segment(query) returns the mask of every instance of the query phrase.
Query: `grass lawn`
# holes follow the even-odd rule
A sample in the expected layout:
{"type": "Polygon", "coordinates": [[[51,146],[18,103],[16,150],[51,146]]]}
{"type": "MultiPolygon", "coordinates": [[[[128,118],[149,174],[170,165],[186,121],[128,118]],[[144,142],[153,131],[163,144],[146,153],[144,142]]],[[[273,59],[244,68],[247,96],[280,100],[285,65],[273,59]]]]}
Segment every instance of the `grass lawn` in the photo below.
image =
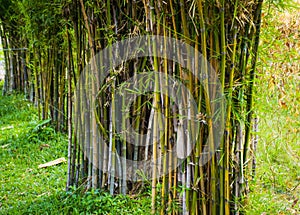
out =
{"type": "Polygon", "coordinates": [[[284,11],[276,11],[271,8],[269,12],[266,7],[264,15],[262,30],[259,63],[258,68],[259,76],[257,82],[256,102],[255,106],[257,115],[259,119],[259,140],[257,152],[257,167],[255,180],[250,183],[250,189],[249,204],[247,208],[249,214],[300,214],[300,9],[291,9],[284,11]]]}
{"type": "Polygon", "coordinates": [[[53,128],[37,120],[36,111],[29,102],[23,99],[23,95],[13,95],[6,97],[0,96],[0,187],[0,214],[18,214],[26,210],[29,212],[31,207],[42,199],[43,201],[47,200],[51,201],[56,198],[52,196],[57,190],[61,190],[65,189],[67,165],[66,163],[48,168],[39,169],[38,165],[58,158],[67,156],[66,152],[67,142],[66,137],[61,134],[55,132],[53,128]]]}

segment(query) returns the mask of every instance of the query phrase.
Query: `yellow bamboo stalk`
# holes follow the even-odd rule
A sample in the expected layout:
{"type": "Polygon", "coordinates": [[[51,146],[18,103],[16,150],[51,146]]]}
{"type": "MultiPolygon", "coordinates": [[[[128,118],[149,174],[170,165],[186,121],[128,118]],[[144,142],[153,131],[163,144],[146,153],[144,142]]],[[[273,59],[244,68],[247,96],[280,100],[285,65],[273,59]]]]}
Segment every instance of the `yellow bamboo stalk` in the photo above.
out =
{"type": "MultiPolygon", "coordinates": [[[[162,195],[162,205],[160,213],[163,215],[165,214],[166,208],[167,186],[166,181],[168,180],[166,179],[167,173],[167,150],[169,139],[169,128],[168,130],[169,124],[169,102],[168,93],[167,91],[165,95],[164,106],[165,106],[164,110],[165,110],[164,114],[165,116],[164,121],[165,125],[164,130],[164,141],[162,141],[161,146],[163,159],[162,186],[161,197],[162,195]]],[[[163,66],[165,77],[165,86],[168,86],[168,70],[167,49],[167,40],[164,40],[164,53],[163,66]]],[[[166,26],[166,19],[164,15],[163,18],[163,34],[165,38],[167,37],[166,26]]]]}
{"type": "MultiPolygon", "coordinates": [[[[210,153],[215,151],[214,145],[213,132],[213,125],[211,113],[210,95],[209,90],[210,92],[208,79],[204,79],[203,82],[205,93],[205,102],[206,106],[207,122],[209,136],[208,139],[209,150],[210,149],[209,153],[210,153]]],[[[216,168],[215,155],[211,153],[210,170],[211,175],[210,182],[210,196],[211,194],[210,203],[210,213],[214,215],[217,213],[217,194],[216,185],[217,187],[216,178],[216,168]]],[[[206,37],[205,33],[206,33],[204,18],[203,13],[203,7],[202,0],[198,0],[198,10],[200,18],[200,26],[202,34],[201,35],[201,46],[202,54],[204,59],[207,59],[206,47],[206,37]]],[[[209,77],[207,63],[203,61],[203,69],[205,77],[209,77]]]]}

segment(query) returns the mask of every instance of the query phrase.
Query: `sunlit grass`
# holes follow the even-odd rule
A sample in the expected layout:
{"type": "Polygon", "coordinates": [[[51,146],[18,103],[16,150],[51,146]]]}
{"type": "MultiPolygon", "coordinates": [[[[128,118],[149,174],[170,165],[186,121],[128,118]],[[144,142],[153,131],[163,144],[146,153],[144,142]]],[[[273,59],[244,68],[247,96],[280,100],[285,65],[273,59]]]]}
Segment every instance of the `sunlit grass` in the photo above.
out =
{"type": "Polygon", "coordinates": [[[0,115],[0,183],[1,187],[0,192],[0,214],[15,214],[22,213],[23,210],[33,204],[41,198],[45,196],[50,196],[58,190],[63,190],[65,186],[66,174],[66,164],[43,169],[39,169],[38,165],[66,155],[66,149],[67,145],[66,138],[61,134],[55,132],[53,128],[47,126],[36,129],[39,124],[34,107],[25,100],[23,95],[12,95],[5,97],[1,96],[0,115]]]}
{"type": "Polygon", "coordinates": [[[259,64],[259,76],[257,82],[256,105],[256,112],[259,119],[259,143],[257,153],[257,172],[255,180],[250,185],[251,192],[249,197],[248,214],[300,214],[300,103],[300,46],[299,42],[300,36],[300,9],[292,9],[281,12],[271,9],[270,13],[265,12],[264,21],[262,29],[259,64]]]}

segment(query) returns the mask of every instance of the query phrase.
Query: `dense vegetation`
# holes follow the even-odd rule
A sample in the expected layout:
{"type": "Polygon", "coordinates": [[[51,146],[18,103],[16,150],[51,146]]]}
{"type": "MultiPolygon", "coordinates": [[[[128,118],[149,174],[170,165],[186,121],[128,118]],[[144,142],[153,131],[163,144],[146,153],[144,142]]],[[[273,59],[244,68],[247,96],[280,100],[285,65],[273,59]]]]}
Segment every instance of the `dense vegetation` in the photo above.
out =
{"type": "MultiPolygon", "coordinates": [[[[48,199],[36,200],[37,208],[30,206],[28,210],[37,211],[39,206],[49,211],[51,207],[64,212],[77,211],[97,211],[102,214],[110,210],[111,214],[137,212],[136,204],[146,213],[173,213],[209,214],[225,214],[242,212],[250,176],[255,173],[256,161],[253,156],[256,141],[255,136],[251,138],[254,86],[261,14],[262,1],[203,1],[191,2],[135,1],[131,2],[105,1],[54,1],[50,3],[42,1],[7,1],[2,1],[0,17],[2,43],[4,47],[12,50],[5,52],[6,76],[2,94],[10,94],[15,90],[24,92],[26,98],[35,103],[38,113],[28,136],[20,137],[26,150],[26,144],[36,144],[50,155],[61,155],[65,150],[58,149],[67,145],[57,143],[57,131],[68,131],[69,150],[67,155],[69,159],[67,187],[68,193],[54,194],[53,199],[49,205],[38,204],[48,199]],[[182,66],[155,56],[123,62],[121,66],[112,69],[99,93],[98,120],[93,113],[87,113],[91,120],[78,114],[74,115],[77,119],[73,125],[71,112],[80,108],[72,104],[73,93],[84,67],[97,52],[119,40],[145,34],[169,36],[183,40],[196,50],[200,51],[217,73],[220,80],[221,92],[226,94],[227,104],[220,112],[225,120],[224,135],[218,144],[220,147],[207,163],[202,164],[199,158],[208,141],[209,153],[214,152],[214,142],[209,135],[215,133],[214,120],[221,116],[213,113],[214,105],[210,101],[213,97],[214,90],[208,91],[208,87],[187,70],[202,63],[194,59],[186,59],[186,69],[182,66]],[[136,100],[129,111],[129,118],[136,131],[144,132],[145,128],[153,130],[153,143],[144,151],[126,144],[126,140],[120,139],[113,121],[115,110],[115,89],[123,87],[122,82],[140,72],[148,72],[152,70],[158,71],[179,79],[192,94],[199,107],[197,118],[200,124],[198,133],[190,122],[192,118],[183,109],[188,106],[185,102],[176,110],[170,105],[172,101],[167,94],[155,93],[151,95],[144,94],[136,100]],[[126,172],[126,162],[117,163],[116,151],[122,156],[133,160],[146,159],[146,150],[153,161],[174,147],[173,138],[178,142],[185,142],[187,149],[191,147],[190,138],[199,135],[193,150],[178,168],[167,170],[167,160],[177,159],[173,153],[167,159],[157,161],[161,166],[156,170],[155,162],[149,179],[142,174],[142,182],[127,181],[126,173],[122,179],[114,176],[114,169],[121,165],[126,172]],[[94,138],[97,131],[94,126],[98,126],[104,139],[100,146],[109,143],[110,150],[103,154],[98,152],[99,140],[94,138]],[[189,133],[182,136],[184,130],[179,126],[184,115],[187,115],[189,133]],[[127,196],[113,197],[97,189],[109,190],[111,194],[120,193],[134,195],[132,199],[127,196]],[[54,147],[44,150],[43,143],[53,141],[54,147]],[[75,193],[85,190],[89,190],[82,199],[75,193]],[[153,128],[149,125],[152,112],[154,112],[153,128]],[[129,203],[124,210],[118,206],[123,202],[129,203]],[[159,142],[154,138],[159,135],[165,137],[159,142]],[[166,172],[160,177],[155,176],[160,170],[166,172]],[[136,194],[141,192],[147,198],[141,198],[136,194]],[[103,168],[92,164],[102,162],[103,168]],[[105,163],[105,156],[109,157],[110,162],[105,163]],[[48,127],[49,119],[53,124],[48,127]],[[19,51],[18,47],[27,47],[19,51]],[[173,119],[178,120],[178,126],[173,119]],[[79,191],[73,187],[80,187],[79,191]],[[163,120],[165,127],[161,126],[163,120]]],[[[155,77],[154,82],[157,90],[160,84],[159,79],[155,77]]],[[[41,152],[40,157],[45,160],[52,160],[41,152]]],[[[11,146],[9,141],[5,140],[4,148],[11,146]]],[[[184,54],[188,57],[190,51],[187,47],[184,54]]],[[[49,190],[56,190],[51,181],[49,190]]],[[[150,50],[155,53],[155,47],[150,46],[150,50]]],[[[15,108],[6,104],[3,108],[15,108]]],[[[98,91],[92,86],[92,93],[98,91]]],[[[18,147],[22,142],[15,141],[18,147]]],[[[40,158],[32,156],[40,162],[40,158]]],[[[9,127],[2,130],[9,131],[9,127]]],[[[13,205],[8,202],[6,206],[13,205]]]]}

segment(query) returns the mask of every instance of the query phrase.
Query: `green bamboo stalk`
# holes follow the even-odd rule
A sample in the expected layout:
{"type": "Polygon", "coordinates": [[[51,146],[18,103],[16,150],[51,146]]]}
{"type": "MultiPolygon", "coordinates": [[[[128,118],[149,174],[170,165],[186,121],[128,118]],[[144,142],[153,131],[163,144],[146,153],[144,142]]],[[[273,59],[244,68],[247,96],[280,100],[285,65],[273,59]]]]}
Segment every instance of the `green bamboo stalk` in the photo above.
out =
{"type": "MultiPolygon", "coordinates": [[[[235,180],[237,180],[236,185],[236,189],[235,198],[239,200],[241,196],[244,189],[244,158],[243,154],[244,150],[244,130],[246,121],[245,114],[245,90],[247,82],[246,77],[246,68],[248,60],[250,42],[249,44],[249,37],[252,35],[249,32],[251,27],[249,22],[245,27],[245,34],[241,40],[239,61],[240,79],[240,83],[241,85],[238,91],[237,99],[238,103],[238,110],[239,116],[237,116],[237,131],[236,142],[237,146],[236,148],[237,166],[235,166],[236,170],[235,180]]],[[[237,209],[240,206],[236,205],[237,209]]]]}
{"type": "MultiPolygon", "coordinates": [[[[97,125],[96,120],[95,111],[91,111],[91,117],[92,137],[92,145],[90,148],[90,154],[89,158],[92,159],[91,165],[92,165],[92,172],[88,175],[91,177],[92,182],[91,187],[96,188],[97,188],[97,170],[95,165],[92,164],[96,164],[97,164],[99,158],[96,150],[97,148],[97,134],[96,136],[97,129],[97,125]]],[[[88,18],[83,1],[84,0],[80,0],[81,7],[82,13],[84,20],[85,26],[87,30],[88,34],[88,41],[90,49],[90,50],[92,54],[91,58],[95,56],[95,51],[93,45],[93,41],[90,27],[88,22],[88,18]]],[[[92,82],[92,97],[95,98],[96,96],[96,87],[94,82],[92,82]]],[[[96,70],[97,66],[96,66],[94,61],[93,61],[91,67],[92,72],[93,74],[96,70]]]]}
{"type": "MultiPolygon", "coordinates": [[[[191,116],[194,114],[190,106],[190,98],[187,98],[186,105],[187,103],[187,112],[188,128],[186,132],[187,136],[187,142],[186,151],[189,152],[191,151],[191,145],[190,141],[191,137],[195,134],[195,129],[191,122],[191,116]]],[[[185,189],[186,198],[185,203],[186,201],[186,211],[188,212],[190,209],[190,201],[191,173],[191,156],[187,156],[186,163],[186,191],[185,189]]],[[[180,0],[180,3],[183,7],[181,7],[181,12],[182,26],[186,43],[190,45],[190,39],[191,37],[188,28],[189,27],[186,18],[187,16],[184,9],[184,0],[180,0]]],[[[188,87],[190,92],[193,92],[193,75],[191,71],[188,76],[188,87]]],[[[191,59],[187,57],[187,67],[190,71],[192,68],[191,59]]],[[[188,56],[190,56],[191,52],[190,47],[189,45],[186,46],[188,56]]],[[[183,98],[186,98],[186,95],[183,95],[183,98]]]]}
{"type": "MultiPolygon", "coordinates": [[[[162,182],[162,189],[161,193],[162,201],[161,212],[159,212],[163,215],[166,213],[166,201],[168,189],[167,188],[167,178],[166,180],[167,172],[167,157],[169,137],[169,100],[168,89],[165,89],[164,110],[164,137],[164,141],[162,141],[161,145],[163,160],[163,170],[162,175],[163,173],[162,182]]],[[[165,86],[168,86],[168,70],[167,49],[167,42],[168,41],[164,40],[164,53],[163,66],[165,77],[165,86]]],[[[166,18],[167,17],[163,16],[163,34],[165,38],[167,38],[166,23],[166,18]]]]}
{"type": "MultiPolygon", "coordinates": [[[[210,183],[210,191],[211,195],[210,204],[210,213],[214,215],[217,213],[217,207],[216,200],[217,202],[216,179],[216,167],[215,156],[216,155],[212,154],[210,164],[211,162],[210,170],[211,174],[210,183]]],[[[213,152],[215,150],[214,148],[213,131],[211,111],[210,103],[209,86],[208,80],[207,79],[203,81],[205,93],[205,102],[206,106],[207,122],[209,135],[208,142],[210,148],[210,152],[213,152]]],[[[201,35],[201,46],[202,54],[204,59],[207,59],[206,46],[206,35],[205,24],[203,14],[203,9],[202,0],[198,0],[198,8],[200,19],[200,26],[202,34],[201,35]]],[[[205,77],[209,77],[208,72],[207,63],[203,61],[203,69],[205,77]]]]}
{"type": "Polygon", "coordinates": [[[224,175],[225,179],[224,178],[224,183],[225,191],[224,189],[225,195],[225,214],[230,214],[230,186],[229,169],[230,169],[229,165],[230,145],[231,123],[231,112],[232,108],[233,92],[234,76],[235,66],[235,62],[237,46],[237,29],[235,25],[234,30],[233,44],[231,62],[232,63],[229,78],[229,82],[228,93],[226,121],[225,136],[224,138],[225,142],[225,152],[224,161],[225,171],[224,175]]]}
{"type": "MultiPolygon", "coordinates": [[[[60,73],[60,78],[59,83],[60,81],[59,88],[59,95],[60,95],[58,107],[59,109],[58,122],[58,126],[59,128],[62,127],[64,119],[64,114],[65,98],[64,99],[65,95],[64,93],[65,91],[65,86],[66,82],[64,72],[63,74],[63,70],[61,70],[60,73]]],[[[66,62],[62,61],[62,68],[65,68],[65,63],[66,62]]]]}
{"type": "MultiPolygon", "coordinates": [[[[155,111],[154,114],[153,133],[153,153],[152,157],[153,161],[152,174],[152,198],[151,202],[152,208],[152,214],[155,214],[156,210],[155,206],[156,192],[157,165],[157,150],[158,130],[158,114],[157,112],[159,100],[159,95],[157,90],[159,87],[158,85],[159,81],[157,77],[155,77],[155,86],[156,90],[155,90],[153,106],[155,111]]],[[[154,68],[158,68],[158,66],[156,58],[154,56],[154,68]]]]}
{"type": "Polygon", "coordinates": [[[123,140],[122,149],[122,178],[121,189],[121,193],[125,195],[127,190],[127,166],[126,157],[127,153],[126,140],[126,132],[125,134],[126,128],[126,118],[123,116],[126,116],[125,102],[125,98],[123,96],[122,98],[122,109],[123,107],[122,114],[123,112],[122,123],[123,140]]]}
{"type": "MultiPolygon", "coordinates": [[[[134,125],[135,131],[136,132],[135,139],[133,155],[133,161],[135,161],[133,167],[132,175],[133,179],[133,181],[136,181],[137,172],[136,172],[138,169],[137,162],[139,154],[138,148],[139,142],[139,133],[141,121],[141,113],[139,113],[140,109],[141,111],[142,99],[140,95],[137,99],[136,103],[134,105],[133,116],[137,116],[133,118],[135,121],[134,125]]],[[[135,82],[137,82],[139,86],[138,85],[139,91],[143,90],[140,88],[142,87],[138,80],[135,80],[135,82]]],[[[136,70],[137,72],[137,65],[135,61],[133,67],[135,72],[136,70]]]]}
{"type": "Polygon", "coordinates": [[[115,122],[116,118],[115,115],[116,109],[115,104],[114,85],[113,83],[111,95],[112,96],[111,101],[111,110],[110,115],[111,119],[110,126],[110,149],[109,153],[111,157],[110,168],[109,166],[110,178],[110,194],[112,195],[114,194],[115,178],[116,157],[116,153],[115,136],[115,131],[114,133],[115,127],[115,122]]]}
{"type": "MultiPolygon", "coordinates": [[[[169,1],[172,21],[173,35],[177,41],[178,38],[178,35],[176,21],[175,16],[176,18],[176,16],[172,0],[169,1]]],[[[173,193],[172,197],[175,198],[177,197],[177,184],[178,168],[175,168],[173,174],[173,189],[173,193]]],[[[177,166],[177,156],[173,156],[173,158],[170,158],[174,164],[174,166],[177,166]]],[[[173,67],[174,71],[173,72],[173,76],[175,76],[176,72],[175,67],[176,69],[176,65],[174,61],[173,63],[173,67]]],[[[179,70],[180,78],[183,77],[182,74],[182,69],[179,65],[179,70]]],[[[175,133],[174,132],[173,136],[175,140],[178,139],[178,134],[177,137],[175,133]]],[[[176,213],[176,211],[174,210],[172,211],[173,215],[177,214],[176,213]]],[[[169,198],[169,205],[171,205],[171,198],[169,198]]],[[[174,123],[174,126],[176,126],[176,123],[174,123]]],[[[177,52],[178,54],[179,57],[179,52],[177,52]]],[[[179,105],[179,109],[180,111],[180,107],[179,105]]]]}
{"type": "MultiPolygon", "coordinates": [[[[220,26],[221,30],[220,34],[221,38],[221,63],[220,67],[221,91],[222,95],[224,93],[225,85],[225,81],[226,61],[226,43],[225,22],[225,1],[221,0],[220,5],[221,3],[220,14],[221,19],[220,22],[220,26]]],[[[228,154],[226,150],[226,146],[224,145],[224,141],[222,138],[221,147],[221,155],[223,158],[223,160],[221,160],[220,173],[220,209],[219,214],[227,214],[229,213],[225,213],[225,206],[226,202],[225,191],[225,183],[229,183],[225,178],[225,174],[226,170],[228,167],[225,162],[225,158],[228,154]]],[[[220,111],[223,113],[223,110],[220,111]]]]}
{"type": "MultiPolygon", "coordinates": [[[[191,196],[192,196],[191,205],[191,214],[197,214],[198,203],[197,198],[199,183],[199,179],[198,181],[199,175],[199,168],[200,150],[200,141],[199,143],[200,136],[198,136],[197,139],[195,146],[195,150],[194,159],[195,159],[194,164],[194,173],[193,188],[191,196]]],[[[195,51],[195,61],[194,63],[195,67],[195,71],[198,71],[199,67],[199,63],[198,58],[199,58],[198,51],[198,37],[196,34],[195,51]]],[[[198,92],[194,92],[196,93],[197,101],[199,102],[198,92]]],[[[196,87],[198,83],[196,80],[194,83],[196,87]]],[[[198,112],[200,112],[199,109],[199,105],[198,108],[198,112]]]]}
{"type": "MultiPolygon", "coordinates": [[[[160,94],[158,93],[159,91],[159,79],[157,75],[155,75],[154,94],[153,104],[154,112],[153,133],[152,159],[153,160],[152,165],[152,185],[151,206],[151,213],[154,214],[156,213],[156,193],[157,175],[157,171],[158,165],[157,161],[158,155],[158,150],[157,152],[159,133],[158,129],[159,123],[159,114],[158,116],[159,102],[160,94]]],[[[149,26],[149,31],[150,29],[152,34],[154,29],[153,25],[155,21],[155,17],[154,12],[153,10],[154,6],[153,0],[150,1],[147,1],[147,5],[144,6],[147,7],[149,11],[149,15],[148,20],[150,21],[149,26]]],[[[153,67],[154,71],[159,71],[159,66],[157,57],[153,57],[153,67]]],[[[155,43],[152,44],[148,43],[151,45],[152,51],[153,56],[156,56],[156,52],[157,48],[155,43]]]]}
{"type": "Polygon", "coordinates": [[[73,157],[75,157],[73,149],[74,145],[73,146],[72,135],[72,83],[71,56],[71,46],[68,26],[66,26],[66,30],[68,45],[68,71],[67,75],[68,85],[68,109],[67,113],[68,117],[68,169],[67,190],[71,184],[73,184],[74,179],[74,175],[75,163],[73,159],[73,157]]]}
{"type": "Polygon", "coordinates": [[[246,162],[247,158],[247,154],[249,146],[251,129],[251,124],[253,112],[252,108],[253,106],[254,81],[255,77],[256,65],[258,54],[259,39],[261,23],[261,17],[263,0],[258,0],[257,8],[255,14],[255,28],[256,26],[254,40],[253,53],[251,65],[251,68],[249,72],[249,88],[247,94],[247,99],[246,103],[247,103],[246,109],[247,117],[247,122],[245,126],[245,144],[243,156],[246,162]]]}
{"type": "MultiPolygon", "coordinates": [[[[226,62],[226,41],[225,24],[225,0],[220,0],[221,2],[220,14],[221,18],[220,23],[221,21],[220,25],[221,33],[220,31],[221,41],[221,67],[220,65],[221,72],[220,76],[221,82],[221,86],[223,91],[225,87],[225,80],[226,62]]],[[[222,91],[221,93],[223,93],[222,91]]]]}
{"type": "MultiPolygon", "coordinates": [[[[34,56],[34,78],[35,84],[34,82],[35,94],[35,105],[37,106],[38,112],[38,116],[39,120],[41,119],[40,106],[39,93],[39,89],[38,91],[39,87],[38,75],[37,66],[37,58],[36,54],[34,56]]],[[[35,50],[34,53],[36,53],[37,53],[37,50],[35,50]]],[[[36,47],[35,49],[37,49],[36,47]]]]}
{"type": "MultiPolygon", "coordinates": [[[[199,134],[196,142],[195,149],[195,156],[194,154],[195,162],[194,182],[193,187],[194,187],[192,199],[192,209],[191,213],[194,214],[199,214],[198,210],[199,206],[197,205],[201,205],[202,213],[202,214],[206,214],[205,189],[204,182],[203,165],[200,165],[199,162],[201,157],[200,157],[203,145],[202,146],[203,140],[203,125],[200,125],[199,129],[199,134]],[[199,201],[196,199],[199,198],[199,201]]],[[[199,57],[199,49],[198,40],[199,40],[198,36],[196,36],[195,49],[195,71],[199,70],[200,65],[198,64],[202,63],[198,61],[199,57]]],[[[200,114],[201,114],[202,108],[201,109],[202,103],[202,97],[203,93],[201,85],[199,88],[199,92],[197,92],[198,112],[200,114]]],[[[200,118],[199,118],[198,120],[205,120],[200,118]]]]}

